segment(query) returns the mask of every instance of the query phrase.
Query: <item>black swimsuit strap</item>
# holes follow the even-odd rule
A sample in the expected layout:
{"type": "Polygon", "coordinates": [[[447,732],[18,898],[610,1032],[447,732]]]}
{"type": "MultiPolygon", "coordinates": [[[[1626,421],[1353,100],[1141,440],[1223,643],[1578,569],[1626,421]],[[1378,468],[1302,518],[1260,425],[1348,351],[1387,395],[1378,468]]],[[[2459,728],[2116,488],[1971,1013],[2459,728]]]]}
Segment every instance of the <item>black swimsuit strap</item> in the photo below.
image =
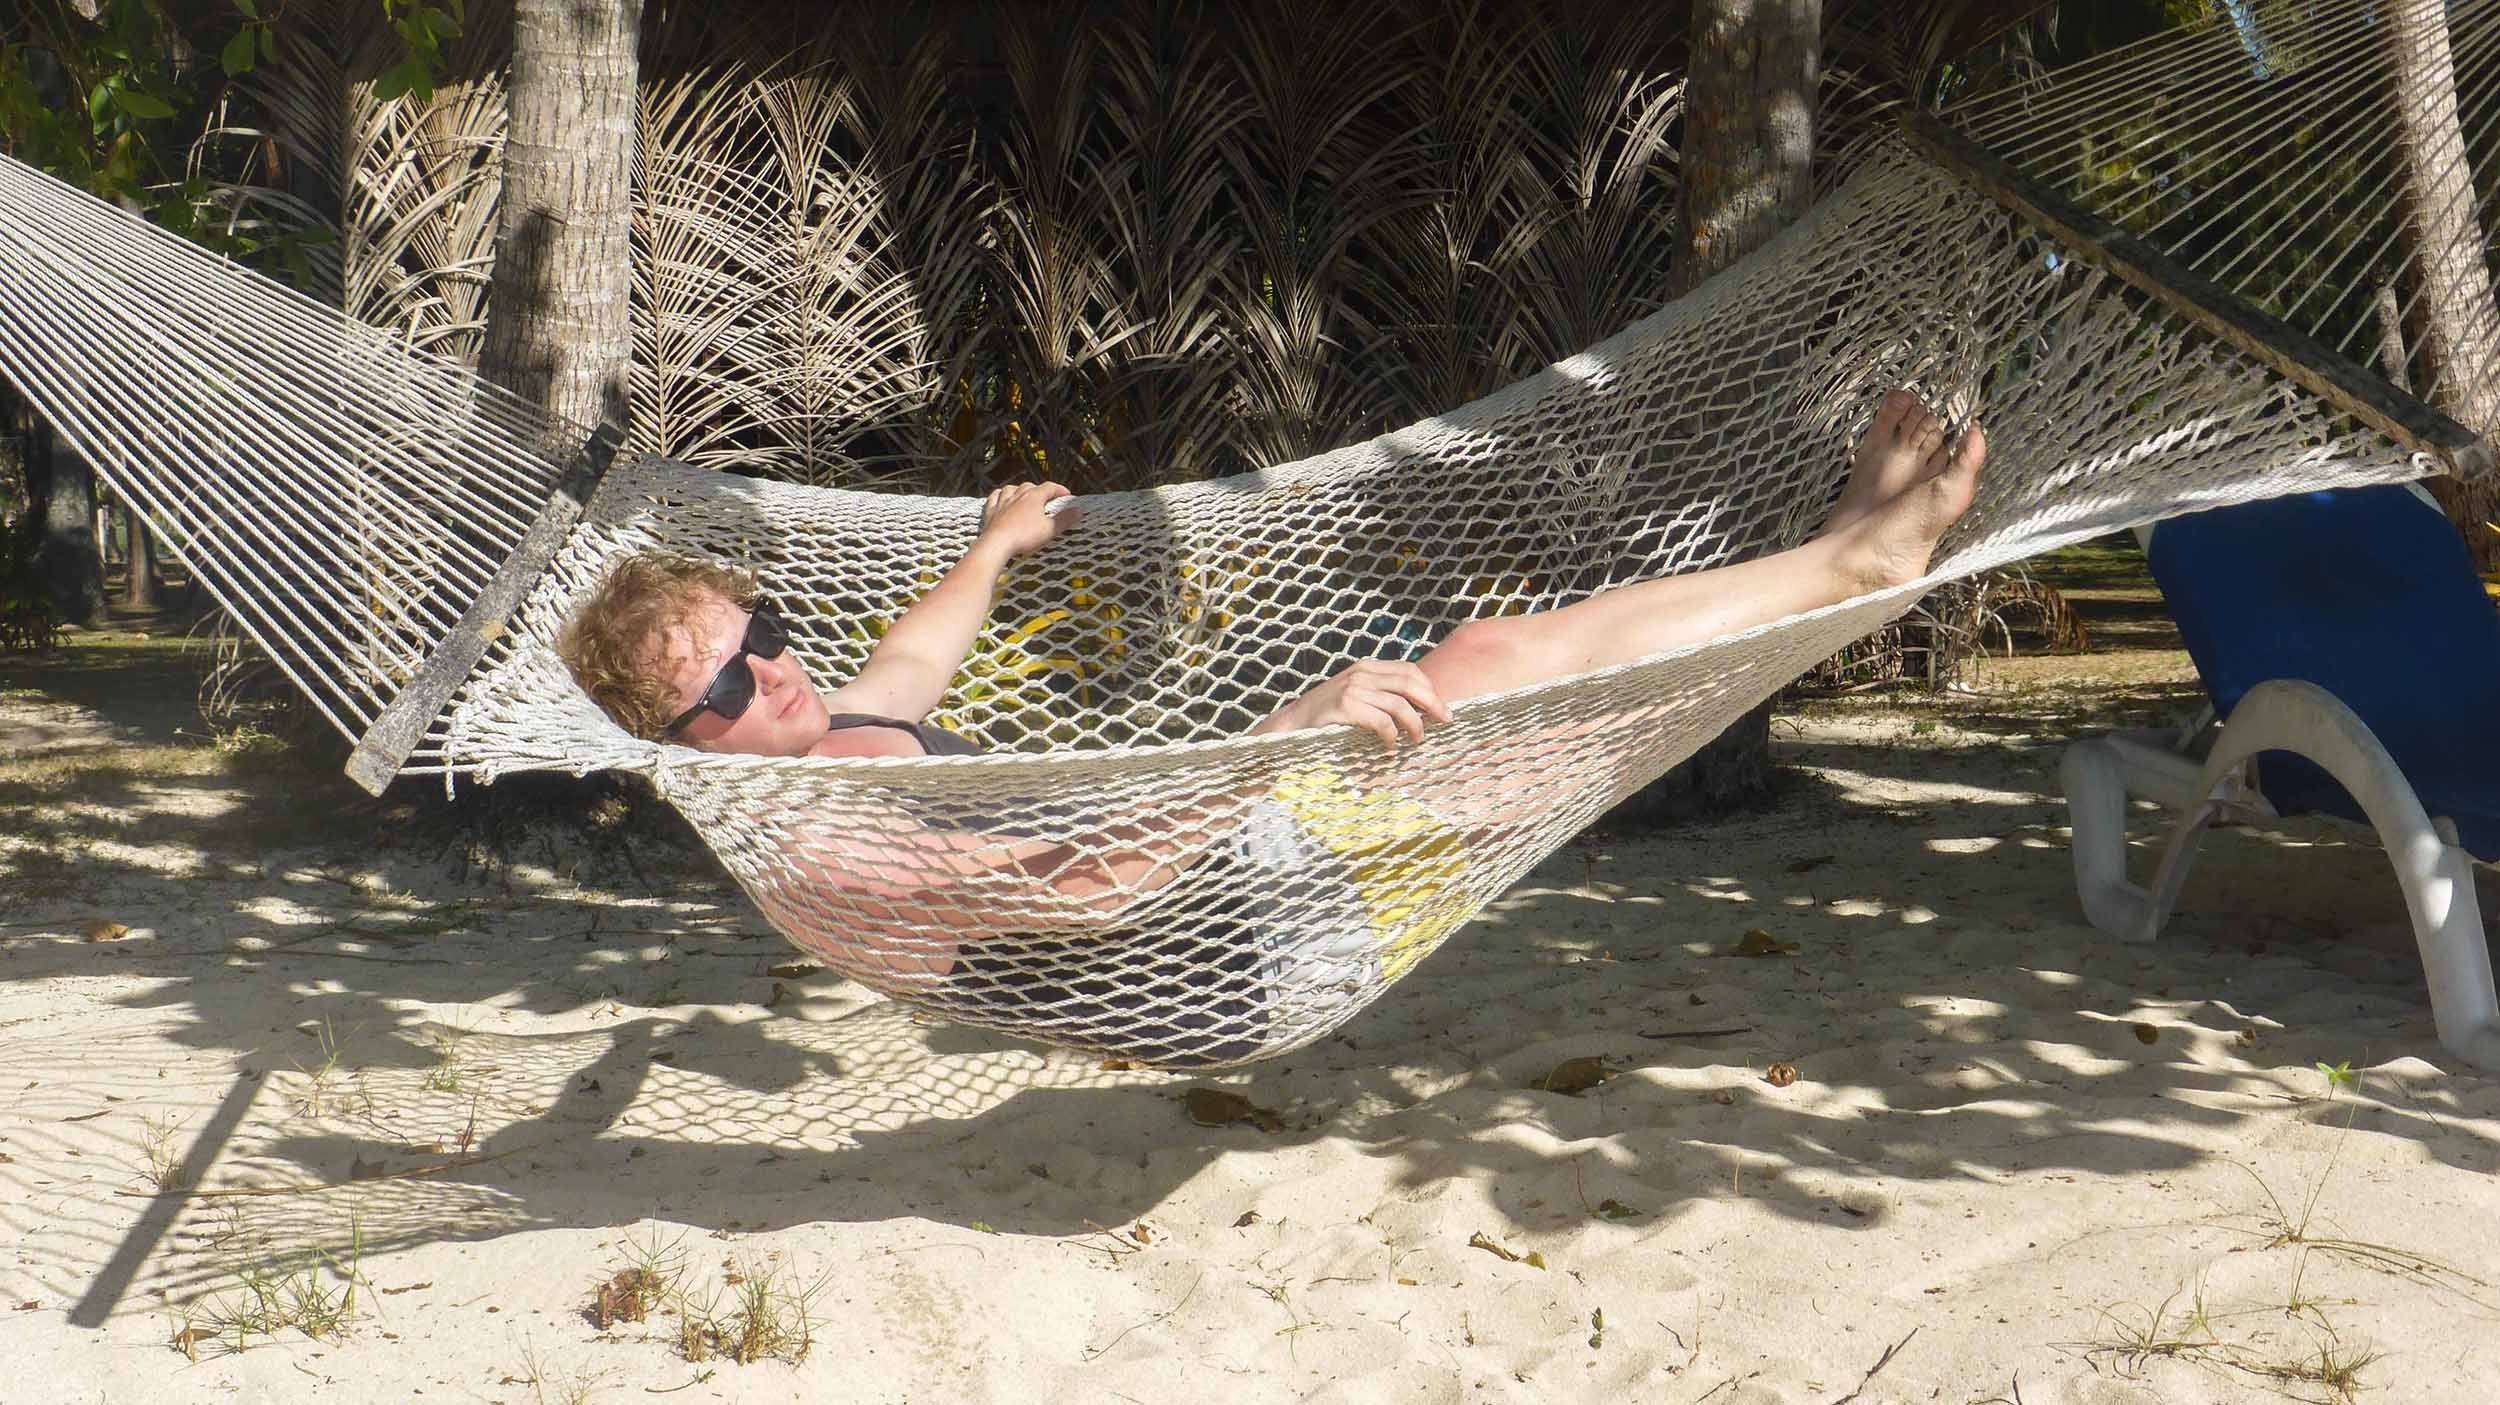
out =
{"type": "Polygon", "coordinates": [[[828,732],[853,728],[874,726],[901,730],[911,733],[929,755],[936,756],[980,754],[983,749],[979,744],[947,729],[929,724],[869,714],[835,714],[828,717],[828,732]]]}

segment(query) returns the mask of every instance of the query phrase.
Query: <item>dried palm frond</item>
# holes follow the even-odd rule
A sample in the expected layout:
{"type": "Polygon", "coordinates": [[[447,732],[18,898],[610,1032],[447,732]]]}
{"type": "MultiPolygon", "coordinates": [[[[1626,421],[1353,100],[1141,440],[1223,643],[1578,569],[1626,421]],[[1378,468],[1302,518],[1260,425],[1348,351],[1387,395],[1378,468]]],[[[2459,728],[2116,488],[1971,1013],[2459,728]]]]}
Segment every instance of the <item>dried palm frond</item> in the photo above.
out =
{"type": "Polygon", "coordinates": [[[1967,681],[1993,645],[2008,658],[2020,647],[2018,632],[2044,652],[2081,652],[2089,647],[2088,633],[2079,615],[2055,588],[2016,566],[1941,586],[1908,615],[1824,661],[1794,686],[1810,695],[1858,692],[1901,683],[1936,691],[1967,681]]]}
{"type": "Polygon", "coordinates": [[[1683,108],[1683,75],[1669,53],[1678,25],[1656,7],[1572,7],[1528,35],[1530,62],[1523,71],[1533,120],[1525,130],[1541,138],[1521,156],[1530,191],[1543,207],[1540,239],[1523,251],[1513,274],[1522,308],[1517,330],[1525,341],[1512,363],[1524,367],[1566,357],[1656,309],[1667,296],[1676,231],[1677,151],[1670,139],[1683,108]]]}
{"type": "Polygon", "coordinates": [[[1038,5],[1002,11],[998,32],[1009,97],[990,145],[990,168],[1003,196],[997,207],[992,276],[1000,313],[994,328],[1000,391],[988,406],[996,451],[1011,472],[1040,472],[1083,488],[1103,486],[1098,400],[1105,361],[1118,345],[1141,330],[1112,286],[1106,243],[1117,186],[1101,179],[1103,114],[1093,98],[1101,43],[1073,5],[1038,5]]]}
{"type": "Polygon", "coordinates": [[[914,413],[927,390],[913,351],[925,339],[909,275],[891,256],[891,236],[871,178],[859,168],[855,93],[848,77],[824,65],[761,74],[722,64],[645,83],[640,107],[642,148],[636,206],[635,426],[638,443],[687,461],[822,484],[857,484],[871,477],[852,449],[861,436],[914,413]]]}
{"type": "Polygon", "coordinates": [[[915,11],[861,3],[845,6],[819,23],[820,59],[837,57],[856,94],[858,168],[881,210],[889,259],[909,277],[910,330],[895,360],[896,392],[918,410],[876,428],[851,448],[863,465],[935,492],[976,493],[985,483],[985,447],[965,423],[971,386],[984,375],[979,362],[995,312],[984,280],[987,240],[1000,195],[976,159],[972,130],[945,32],[921,22],[915,11]]]}
{"type": "Polygon", "coordinates": [[[1147,1],[1106,26],[1099,66],[1105,155],[1097,161],[1107,291],[1119,321],[1137,329],[1104,357],[1110,375],[1097,392],[1106,477],[1127,486],[1221,475],[1239,466],[1224,408],[1238,381],[1238,354],[1226,324],[1225,275],[1240,251],[1240,237],[1227,222],[1233,172],[1222,154],[1247,109],[1235,74],[1217,58],[1217,42],[1198,4],[1147,1]]]}
{"type": "Polygon", "coordinates": [[[1393,400],[1360,353],[1348,304],[1359,274],[1350,252],[1357,238],[1416,198],[1397,174],[1416,160],[1423,133],[1397,119],[1399,90],[1421,78],[1401,17],[1385,7],[1330,6],[1315,0],[1272,0],[1239,12],[1233,51],[1248,108],[1225,147],[1235,170],[1246,256],[1234,273],[1228,299],[1244,371],[1238,411],[1241,441],[1251,462],[1264,464],[1310,455],[1394,417],[1393,400]]]}
{"type": "Polygon", "coordinates": [[[1515,265],[1540,239],[1552,212],[1538,194],[1548,177],[1533,167],[1542,134],[1522,82],[1536,25],[1476,0],[1454,0],[1441,15],[1406,35],[1416,79],[1396,92],[1399,120],[1417,133],[1415,156],[1393,175],[1405,196],[1358,240],[1352,262],[1364,351],[1396,416],[1419,418],[1463,403],[1517,377],[1520,309],[1515,265]]]}

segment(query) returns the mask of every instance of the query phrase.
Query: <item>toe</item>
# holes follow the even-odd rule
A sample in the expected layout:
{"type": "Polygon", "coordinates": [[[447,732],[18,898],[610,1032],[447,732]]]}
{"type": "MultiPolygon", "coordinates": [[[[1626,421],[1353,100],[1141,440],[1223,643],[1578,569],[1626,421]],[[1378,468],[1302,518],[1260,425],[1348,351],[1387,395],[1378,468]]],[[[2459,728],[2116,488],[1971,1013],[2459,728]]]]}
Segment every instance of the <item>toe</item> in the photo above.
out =
{"type": "Polygon", "coordinates": [[[1975,475],[1985,460],[1987,453],[1987,439],[1983,429],[1975,423],[1966,429],[1955,448],[1951,466],[1953,473],[1975,475]]]}
{"type": "Polygon", "coordinates": [[[1896,388],[1884,397],[1877,412],[1872,428],[1877,435],[1896,440],[1900,437],[1909,415],[1918,402],[1907,390],[1896,388]]]}

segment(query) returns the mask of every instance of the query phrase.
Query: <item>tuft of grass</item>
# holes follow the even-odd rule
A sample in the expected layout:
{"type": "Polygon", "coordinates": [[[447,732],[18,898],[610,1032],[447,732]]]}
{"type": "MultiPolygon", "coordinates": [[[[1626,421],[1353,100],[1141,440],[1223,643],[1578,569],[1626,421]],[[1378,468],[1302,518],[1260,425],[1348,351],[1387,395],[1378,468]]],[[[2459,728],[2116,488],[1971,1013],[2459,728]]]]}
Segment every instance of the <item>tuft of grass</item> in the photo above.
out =
{"type": "Polygon", "coordinates": [[[295,1069],[306,1081],[292,1099],[295,1112],[300,1116],[319,1118],[329,1113],[352,1112],[366,1103],[361,1088],[352,1085],[354,1080],[341,1077],[340,1065],[345,1043],[325,1016],[312,1031],[320,1058],[310,1068],[298,1062],[295,1069]]]}
{"type": "Polygon", "coordinates": [[[620,1322],[641,1323],[679,1291],[687,1267],[682,1234],[663,1241],[656,1226],[647,1239],[628,1239],[626,1261],[596,1285],[587,1316],[603,1331],[620,1322]]]}
{"type": "Polygon", "coordinates": [[[427,1041],[436,1061],[425,1074],[422,1086],[427,1091],[457,1094],[464,1092],[467,1067],[460,1034],[450,1029],[437,1029],[427,1041]]]}
{"type": "Polygon", "coordinates": [[[141,1148],[145,1163],[144,1180],[159,1194],[169,1194],[186,1188],[187,1180],[174,1139],[183,1124],[183,1119],[142,1115],[144,1133],[141,1148]]]}
{"type": "Polygon", "coordinates": [[[533,1343],[524,1343],[521,1375],[501,1377],[501,1384],[524,1386],[530,1390],[534,1405],[588,1405],[593,1398],[599,1378],[588,1372],[569,1374],[551,1371],[533,1343]]]}
{"type": "Polygon", "coordinates": [[[691,1288],[682,1235],[663,1239],[656,1227],[648,1238],[629,1240],[622,1262],[595,1283],[584,1315],[603,1331],[619,1323],[644,1323],[663,1313],[673,1318],[669,1338],[690,1364],[724,1360],[743,1365],[770,1359],[797,1365],[808,1357],[818,1323],[812,1304],[824,1281],[802,1281],[774,1256],[758,1262],[733,1260],[725,1264],[721,1285],[699,1293],[691,1288]]]}
{"type": "MultiPolygon", "coordinates": [[[[2220,1313],[2207,1304],[2201,1282],[2174,1319],[2177,1291],[2152,1308],[2120,1306],[2101,1309],[2104,1338],[2084,1345],[2086,1355],[2109,1360],[2128,1374],[2157,1359],[2182,1360],[2244,1374],[2334,1405],[2350,1405],[2364,1388],[2363,1372],[2381,1357],[2377,1349],[2347,1340],[2330,1310],[2363,1306],[2359,1299],[2324,1296],[2306,1287],[2312,1254],[2325,1254],[2425,1287],[2451,1293],[2489,1312],[2493,1307],[2467,1290],[2490,1286],[2426,1255],[2391,1246],[2313,1233],[2322,1194],[2340,1156],[2342,1141],[2295,1205],[2279,1195],[2251,1167],[2239,1167],[2257,1184],[2266,1206],[2256,1213],[2255,1252],[2297,1248],[2289,1286],[2283,1297],[2220,1313]],[[2279,1345],[2266,1349],[2225,1336],[2222,1326],[2237,1318],[2292,1319],[2309,1335],[2309,1348],[2286,1353],[2279,1345]]],[[[2349,1071],[2320,1064],[2332,1090],[2350,1079],[2349,1071]]]]}
{"type": "Polygon", "coordinates": [[[2395,1246],[2312,1232],[2320,1197],[2340,1155],[2342,1140],[2337,1140],[2336,1153],[2309,1188],[2295,1212],[2252,1167],[2233,1162],[2256,1184],[2268,1207],[2257,1215],[2260,1250],[2293,1247],[2332,1255],[2422,1286],[2453,1293],[2485,1311],[2500,1310],[2500,1306],[2469,1290],[2487,1291],[2493,1286],[2432,1256],[2395,1246]]]}
{"type": "Polygon", "coordinates": [[[724,1276],[730,1295],[725,1311],[715,1297],[698,1306],[682,1292],[674,1303],[679,1319],[678,1346],[687,1360],[696,1364],[719,1357],[743,1365],[771,1359],[797,1366],[811,1352],[817,1320],[813,1314],[813,1298],[823,1285],[819,1282],[800,1282],[773,1258],[760,1263],[740,1261],[730,1265],[724,1276]]]}
{"type": "Polygon", "coordinates": [[[358,1289],[366,1284],[361,1270],[361,1220],[351,1214],[350,1241],[344,1255],[321,1250],[308,1257],[275,1264],[248,1264],[236,1267],[231,1288],[176,1310],[172,1346],[196,1362],[205,1349],[238,1354],[250,1348],[255,1338],[273,1338],[291,1329],[314,1341],[342,1338],[361,1314],[358,1289]]]}

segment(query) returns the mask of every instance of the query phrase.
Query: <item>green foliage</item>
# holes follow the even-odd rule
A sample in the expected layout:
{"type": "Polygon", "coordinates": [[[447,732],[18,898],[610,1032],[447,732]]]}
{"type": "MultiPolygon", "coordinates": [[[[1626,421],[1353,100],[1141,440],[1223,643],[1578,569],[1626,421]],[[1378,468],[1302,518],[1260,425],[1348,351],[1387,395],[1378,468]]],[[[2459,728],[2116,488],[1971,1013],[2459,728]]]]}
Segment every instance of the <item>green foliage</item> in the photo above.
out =
{"type": "Polygon", "coordinates": [[[103,0],[91,18],[65,0],[38,0],[0,33],[0,150],[108,199],[152,212],[160,202],[191,198],[179,173],[187,144],[182,134],[197,130],[217,96],[215,84],[202,83],[195,55],[219,47],[229,17],[155,0],[103,0]]]}
{"type": "Polygon", "coordinates": [[[444,45],[459,37],[464,19],[464,0],[449,0],[442,7],[419,0],[382,0],[383,16],[397,36],[402,49],[398,60],[376,77],[374,98],[385,101],[409,95],[428,101],[433,97],[435,76],[444,68],[444,45]]]}

